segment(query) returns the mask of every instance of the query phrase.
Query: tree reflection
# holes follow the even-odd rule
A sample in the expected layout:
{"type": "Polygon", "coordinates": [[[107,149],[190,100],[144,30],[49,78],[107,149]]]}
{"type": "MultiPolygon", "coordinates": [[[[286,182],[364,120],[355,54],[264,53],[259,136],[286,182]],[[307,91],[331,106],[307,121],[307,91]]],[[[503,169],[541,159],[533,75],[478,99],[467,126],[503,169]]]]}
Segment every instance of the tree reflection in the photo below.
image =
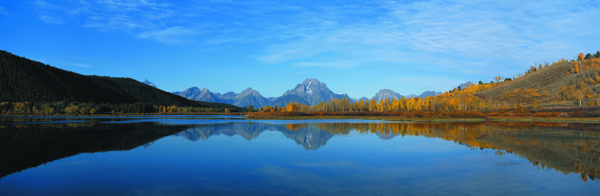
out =
{"type": "Polygon", "coordinates": [[[4,125],[0,130],[0,179],[10,174],[41,165],[56,160],[76,155],[82,153],[89,153],[115,151],[123,151],[130,150],[139,146],[150,143],[158,139],[187,129],[190,126],[160,126],[153,123],[117,124],[97,124],[93,126],[86,123],[66,123],[62,124],[46,124],[4,125]]]}
{"type": "Polygon", "coordinates": [[[240,135],[248,140],[258,137],[264,130],[278,131],[302,146],[307,150],[315,150],[325,145],[328,140],[335,135],[347,135],[355,131],[362,134],[376,134],[382,139],[391,139],[395,137],[415,136],[433,138],[438,138],[468,147],[472,150],[481,150],[488,149],[493,150],[496,155],[503,156],[510,154],[529,160],[533,166],[546,170],[553,169],[567,175],[573,173],[581,174],[584,181],[589,179],[594,180],[599,176],[600,160],[600,126],[595,124],[559,123],[492,122],[469,123],[463,122],[421,123],[321,123],[279,124],[257,123],[252,124],[242,122],[220,125],[211,125],[190,129],[178,134],[185,137],[191,135],[202,135],[202,140],[214,135],[240,135]]]}
{"type": "Polygon", "coordinates": [[[367,134],[390,135],[403,137],[408,136],[421,136],[435,138],[439,138],[469,147],[473,150],[477,149],[481,150],[488,149],[494,150],[496,155],[502,156],[509,153],[528,160],[535,166],[549,170],[553,169],[567,175],[573,173],[578,173],[582,175],[582,180],[595,179],[599,176],[600,160],[600,126],[595,124],[551,123],[525,123],[503,122],[464,123],[458,122],[449,122],[445,123],[359,123],[329,124],[325,123],[313,125],[325,131],[331,132],[337,135],[346,135],[355,130],[360,133],[367,134]]]}
{"type": "Polygon", "coordinates": [[[583,181],[598,180],[600,164],[600,125],[594,124],[562,123],[489,122],[472,123],[458,122],[426,123],[365,122],[359,123],[299,123],[278,124],[276,120],[272,122],[249,122],[245,121],[224,123],[168,126],[153,123],[109,124],[90,122],[70,122],[55,124],[36,124],[34,123],[47,121],[41,117],[38,119],[21,119],[21,125],[7,124],[0,125],[0,176],[3,177],[9,174],[59,159],[85,152],[103,152],[117,150],[128,150],[140,146],[148,147],[154,141],[162,137],[173,134],[194,141],[205,140],[212,136],[219,135],[233,136],[238,135],[247,140],[251,140],[258,137],[265,131],[278,131],[307,150],[316,150],[326,145],[332,137],[348,135],[352,133],[373,134],[382,139],[392,139],[396,137],[419,137],[438,138],[477,150],[489,149],[499,156],[513,155],[528,160],[535,167],[545,170],[553,169],[566,175],[575,173],[580,175],[583,181]]]}

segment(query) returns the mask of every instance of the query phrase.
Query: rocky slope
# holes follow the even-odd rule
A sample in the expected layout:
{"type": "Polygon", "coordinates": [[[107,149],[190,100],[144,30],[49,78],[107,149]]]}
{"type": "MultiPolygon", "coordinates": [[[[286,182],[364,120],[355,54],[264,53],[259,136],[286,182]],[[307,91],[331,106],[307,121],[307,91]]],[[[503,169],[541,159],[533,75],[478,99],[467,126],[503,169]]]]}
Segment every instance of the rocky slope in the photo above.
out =
{"type": "Polygon", "coordinates": [[[317,104],[320,102],[326,102],[333,99],[340,99],[345,98],[350,99],[347,94],[335,94],[327,87],[325,83],[320,82],[316,79],[307,78],[303,82],[299,84],[294,88],[285,92],[283,95],[274,101],[269,105],[283,106],[291,101],[293,102],[297,101],[300,103],[304,102],[310,105],[317,104]]]}

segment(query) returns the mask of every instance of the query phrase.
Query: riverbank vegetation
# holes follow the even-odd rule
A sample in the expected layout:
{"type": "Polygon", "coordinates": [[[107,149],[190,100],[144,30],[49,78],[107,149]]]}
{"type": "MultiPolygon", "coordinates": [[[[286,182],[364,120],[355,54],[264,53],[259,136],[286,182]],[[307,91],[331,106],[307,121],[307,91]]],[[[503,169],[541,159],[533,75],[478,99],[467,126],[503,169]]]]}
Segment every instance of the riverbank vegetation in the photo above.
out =
{"type": "Polygon", "coordinates": [[[192,107],[181,107],[174,105],[169,106],[150,104],[141,102],[116,104],[106,103],[97,104],[92,102],[75,102],[61,101],[59,102],[52,102],[48,103],[44,102],[1,102],[0,107],[1,115],[11,116],[12,115],[65,115],[69,116],[82,115],[133,115],[156,114],[164,115],[173,114],[193,114],[197,115],[204,114],[239,114],[246,110],[238,107],[224,108],[192,107]]]}

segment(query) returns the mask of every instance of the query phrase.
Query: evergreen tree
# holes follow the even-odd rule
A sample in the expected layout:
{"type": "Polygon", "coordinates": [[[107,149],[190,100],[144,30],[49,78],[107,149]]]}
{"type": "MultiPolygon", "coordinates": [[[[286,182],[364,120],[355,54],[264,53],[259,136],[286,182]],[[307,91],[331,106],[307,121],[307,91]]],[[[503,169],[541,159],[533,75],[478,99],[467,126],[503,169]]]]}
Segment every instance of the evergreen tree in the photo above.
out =
{"type": "MultiPolygon", "coordinates": [[[[0,102],[13,102],[54,103],[63,101],[66,103],[75,102],[85,102],[119,104],[127,104],[119,107],[117,111],[141,113],[148,110],[154,105],[171,105],[192,107],[229,108],[233,111],[241,110],[241,108],[228,104],[196,101],[190,100],[161,90],[147,85],[130,78],[118,78],[102,76],[88,76],[61,69],[22,57],[15,55],[0,49],[0,93],[0,102]]],[[[65,105],[57,109],[64,109],[65,105]]]]}

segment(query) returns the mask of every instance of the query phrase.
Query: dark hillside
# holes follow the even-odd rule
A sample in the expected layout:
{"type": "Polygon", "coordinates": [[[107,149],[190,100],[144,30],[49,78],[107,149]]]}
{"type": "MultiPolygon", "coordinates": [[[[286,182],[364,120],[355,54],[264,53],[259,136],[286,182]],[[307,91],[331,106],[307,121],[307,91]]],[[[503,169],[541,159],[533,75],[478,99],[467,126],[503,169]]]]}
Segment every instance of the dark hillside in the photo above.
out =
{"type": "Polygon", "coordinates": [[[44,102],[71,101],[105,103],[131,103],[142,102],[163,105],[169,105],[218,108],[238,108],[235,106],[227,104],[193,101],[161,90],[142,83],[130,78],[118,78],[102,76],[88,76],[64,70],[44,64],[40,62],[17,56],[6,51],[0,50],[0,102],[44,102]]]}

